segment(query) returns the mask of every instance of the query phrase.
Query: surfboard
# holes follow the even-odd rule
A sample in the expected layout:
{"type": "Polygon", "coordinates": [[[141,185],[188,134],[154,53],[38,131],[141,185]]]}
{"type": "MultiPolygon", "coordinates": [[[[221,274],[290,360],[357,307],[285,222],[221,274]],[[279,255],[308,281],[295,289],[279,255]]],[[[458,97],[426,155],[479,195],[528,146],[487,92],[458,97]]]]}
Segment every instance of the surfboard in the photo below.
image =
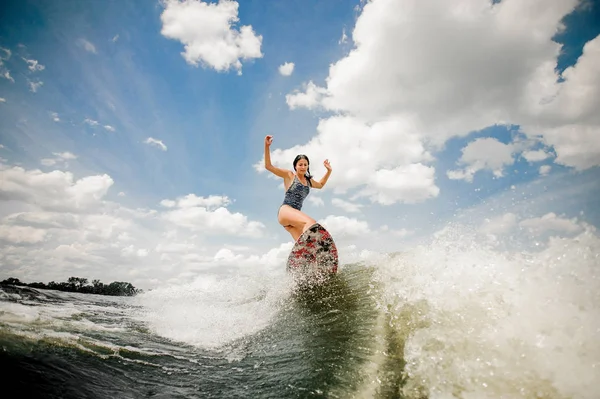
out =
{"type": "Polygon", "coordinates": [[[296,275],[300,275],[306,278],[321,278],[336,273],[338,268],[338,251],[334,241],[329,232],[322,226],[318,223],[315,223],[299,237],[292,249],[288,258],[287,265],[287,271],[296,275]]]}

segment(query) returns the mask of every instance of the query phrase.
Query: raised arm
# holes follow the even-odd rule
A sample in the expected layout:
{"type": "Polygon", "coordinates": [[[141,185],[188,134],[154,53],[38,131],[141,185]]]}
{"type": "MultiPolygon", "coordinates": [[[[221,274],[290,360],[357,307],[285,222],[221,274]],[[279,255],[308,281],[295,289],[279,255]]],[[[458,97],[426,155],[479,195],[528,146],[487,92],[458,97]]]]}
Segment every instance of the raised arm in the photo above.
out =
{"type": "Polygon", "coordinates": [[[332,169],[328,160],[324,160],[324,165],[327,170],[326,174],[319,180],[318,181],[313,179],[311,183],[312,183],[312,187],[315,188],[320,189],[324,187],[330,175],[331,175],[332,169]]]}
{"type": "Polygon", "coordinates": [[[272,136],[268,135],[265,138],[264,157],[265,165],[265,169],[280,177],[285,178],[289,177],[290,171],[273,166],[271,162],[270,155],[270,146],[272,142],[272,136]]]}

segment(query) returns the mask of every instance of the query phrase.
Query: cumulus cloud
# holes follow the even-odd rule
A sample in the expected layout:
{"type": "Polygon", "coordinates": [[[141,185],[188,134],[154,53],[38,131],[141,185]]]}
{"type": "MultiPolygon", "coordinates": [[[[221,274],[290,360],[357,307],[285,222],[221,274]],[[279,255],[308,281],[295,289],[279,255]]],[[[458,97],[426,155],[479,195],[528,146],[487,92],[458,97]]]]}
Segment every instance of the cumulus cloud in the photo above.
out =
{"type": "MultiPolygon", "coordinates": [[[[397,202],[413,203],[437,196],[440,190],[435,183],[435,168],[426,165],[432,158],[412,125],[398,120],[384,121],[371,124],[350,116],[334,116],[320,121],[317,127],[317,135],[306,144],[286,149],[274,149],[271,153],[271,159],[274,164],[287,168],[295,156],[300,153],[307,154],[311,161],[311,171],[317,179],[326,172],[321,163],[328,158],[334,171],[326,184],[338,193],[344,193],[351,189],[359,189],[356,197],[369,197],[372,201],[387,205],[397,202]],[[344,139],[340,141],[340,134],[344,139]]],[[[263,159],[254,165],[257,171],[264,172],[263,159]]]]}
{"type": "MultiPolygon", "coordinates": [[[[587,43],[578,62],[559,75],[555,68],[562,47],[552,39],[563,28],[561,20],[579,4],[577,0],[546,0],[486,2],[478,0],[451,2],[440,0],[415,1],[373,0],[365,4],[352,32],[353,49],[344,57],[330,65],[329,73],[322,86],[309,81],[302,89],[285,96],[289,108],[322,109],[355,117],[369,124],[393,120],[412,125],[419,139],[436,147],[441,146],[451,137],[464,136],[487,127],[502,124],[520,125],[522,133],[539,138],[557,154],[554,162],[581,170],[600,165],[600,112],[600,36],[587,43]],[[389,18],[399,14],[402,18],[389,18]]],[[[503,150],[504,157],[500,161],[494,153],[488,153],[490,159],[478,159],[479,169],[492,169],[498,176],[510,161],[503,150]]],[[[455,178],[471,179],[475,171],[469,165],[450,174],[455,178]]]]}
{"type": "Polygon", "coordinates": [[[145,143],[155,147],[159,148],[164,151],[167,151],[167,147],[161,140],[155,139],[151,137],[149,137],[143,142],[145,143]]]}
{"type": "Polygon", "coordinates": [[[439,193],[439,189],[435,184],[435,171],[433,167],[429,167],[419,163],[397,167],[393,169],[378,169],[369,179],[369,186],[359,194],[369,196],[372,202],[376,202],[385,205],[390,205],[397,202],[412,203],[420,202],[430,198],[436,197],[439,193]]]}
{"type": "Polygon", "coordinates": [[[239,5],[236,1],[226,0],[221,0],[217,3],[210,3],[197,0],[167,0],[165,8],[161,15],[162,27],[161,32],[163,36],[180,41],[184,46],[183,58],[190,64],[196,66],[200,63],[219,71],[227,71],[233,68],[241,73],[242,65],[241,60],[247,60],[262,57],[261,48],[262,36],[256,34],[250,25],[241,26],[238,31],[234,26],[239,21],[238,14],[239,5]]]}
{"type": "Polygon", "coordinates": [[[325,89],[317,86],[311,81],[304,85],[304,91],[296,91],[292,94],[286,95],[286,102],[291,110],[302,107],[306,108],[311,109],[317,108],[320,104],[325,94],[327,93],[325,89]]]}
{"type": "Polygon", "coordinates": [[[116,130],[113,126],[109,125],[104,125],[105,130],[112,131],[110,132],[115,132],[116,130]]]}
{"type": "Polygon", "coordinates": [[[2,174],[0,181],[0,200],[15,200],[39,206],[46,210],[57,210],[68,209],[81,211],[91,209],[102,200],[114,182],[107,174],[84,177],[76,180],[72,173],[56,170],[46,173],[39,170],[26,170],[20,167],[8,167],[0,166],[2,174]]]}
{"type": "Polygon", "coordinates": [[[161,204],[170,209],[163,214],[164,219],[179,227],[183,227],[192,231],[204,231],[213,234],[225,234],[245,236],[261,236],[265,227],[262,223],[254,221],[249,221],[244,214],[231,212],[225,207],[231,203],[227,196],[219,196],[199,197],[193,194],[189,194],[176,200],[163,200],[161,204]]]}
{"type": "Polygon", "coordinates": [[[499,177],[503,176],[504,167],[514,163],[514,159],[513,155],[514,147],[510,144],[504,144],[494,138],[478,138],[470,143],[462,149],[462,155],[459,161],[459,165],[465,165],[465,169],[448,171],[447,174],[450,179],[463,179],[469,182],[473,182],[473,177],[476,172],[483,170],[489,170],[493,172],[494,176],[499,177]]]}
{"type": "Polygon", "coordinates": [[[324,227],[337,239],[342,239],[356,237],[367,234],[371,231],[367,222],[356,219],[343,216],[337,216],[331,215],[318,222],[324,227]]]}
{"type": "Polygon", "coordinates": [[[284,76],[290,76],[293,72],[295,64],[292,62],[287,62],[281,65],[280,65],[278,69],[280,74],[284,76]]]}
{"type": "Polygon", "coordinates": [[[256,238],[262,235],[265,227],[242,214],[227,209],[234,201],[226,196],[211,195],[203,197],[192,194],[163,201],[164,209],[160,211],[149,209],[131,209],[106,199],[106,192],[113,180],[108,176],[85,176],[76,180],[69,172],[55,171],[47,173],[15,167],[2,166],[0,177],[0,204],[9,201],[23,211],[10,213],[0,220],[0,242],[3,246],[0,258],[5,272],[24,281],[49,281],[63,278],[66,274],[111,281],[131,281],[135,286],[152,287],[162,281],[180,278],[184,280],[207,269],[219,266],[237,267],[248,265],[264,267],[267,262],[283,268],[292,243],[287,243],[265,252],[261,249],[245,248],[242,256],[232,251],[242,251],[239,246],[219,244],[210,246],[204,242],[215,236],[256,238]]]}

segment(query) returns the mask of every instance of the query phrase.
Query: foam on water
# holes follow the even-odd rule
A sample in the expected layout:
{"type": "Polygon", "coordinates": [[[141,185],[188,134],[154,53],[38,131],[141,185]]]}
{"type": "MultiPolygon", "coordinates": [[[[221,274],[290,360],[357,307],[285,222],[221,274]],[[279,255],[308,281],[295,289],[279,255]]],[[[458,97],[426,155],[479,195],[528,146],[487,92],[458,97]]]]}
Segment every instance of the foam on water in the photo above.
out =
{"type": "Polygon", "coordinates": [[[144,308],[136,317],[148,325],[153,332],[166,338],[204,348],[218,348],[235,340],[253,334],[267,326],[278,310],[280,301],[288,295],[290,286],[287,280],[278,275],[274,276],[253,274],[249,276],[238,275],[234,276],[226,276],[204,275],[187,284],[156,289],[137,296],[135,301],[144,308]]]}
{"type": "Polygon", "coordinates": [[[573,238],[551,238],[546,248],[538,252],[524,253],[504,252],[483,244],[477,235],[462,228],[447,228],[432,244],[421,246],[386,261],[378,266],[378,278],[384,286],[383,307],[387,309],[390,325],[403,339],[397,349],[406,361],[407,382],[401,389],[407,398],[452,398],[596,398],[600,371],[600,239],[592,227],[573,238]]]}

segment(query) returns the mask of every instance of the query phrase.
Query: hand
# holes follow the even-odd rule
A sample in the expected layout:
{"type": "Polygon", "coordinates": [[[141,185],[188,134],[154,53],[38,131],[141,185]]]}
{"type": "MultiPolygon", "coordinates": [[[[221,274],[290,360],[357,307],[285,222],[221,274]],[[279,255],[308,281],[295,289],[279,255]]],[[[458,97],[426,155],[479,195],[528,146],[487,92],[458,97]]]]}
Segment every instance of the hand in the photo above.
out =
{"type": "Polygon", "coordinates": [[[265,146],[270,147],[271,144],[273,140],[273,136],[271,135],[267,135],[265,138],[265,146]]]}
{"type": "Polygon", "coordinates": [[[331,173],[332,169],[328,160],[326,159],[323,164],[324,164],[325,168],[329,171],[330,171],[331,173]]]}

